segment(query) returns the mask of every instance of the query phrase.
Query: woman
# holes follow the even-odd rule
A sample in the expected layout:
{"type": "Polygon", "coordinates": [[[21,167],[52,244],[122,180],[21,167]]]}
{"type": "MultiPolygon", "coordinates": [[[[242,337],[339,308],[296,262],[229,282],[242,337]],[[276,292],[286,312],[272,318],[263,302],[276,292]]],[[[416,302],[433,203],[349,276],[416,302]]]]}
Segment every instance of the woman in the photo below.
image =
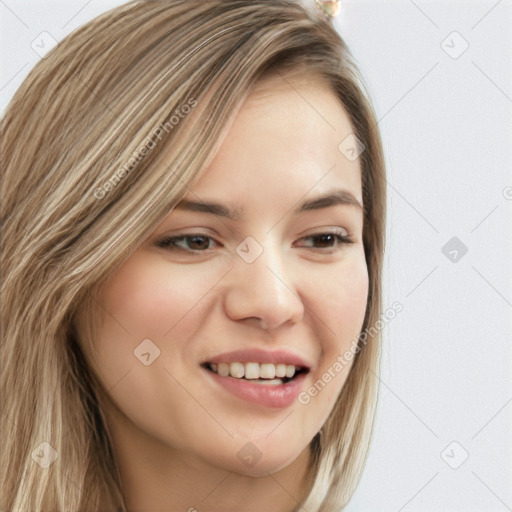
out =
{"type": "Polygon", "coordinates": [[[13,98],[2,121],[3,325],[2,510],[82,511],[148,510],[327,511],[343,509],[357,486],[370,441],[377,390],[372,370],[378,372],[379,352],[378,331],[371,329],[381,312],[381,276],[385,222],[385,176],[381,144],[373,110],[347,48],[328,20],[290,0],[133,1],[98,17],[68,37],[35,67],[13,98]]]}

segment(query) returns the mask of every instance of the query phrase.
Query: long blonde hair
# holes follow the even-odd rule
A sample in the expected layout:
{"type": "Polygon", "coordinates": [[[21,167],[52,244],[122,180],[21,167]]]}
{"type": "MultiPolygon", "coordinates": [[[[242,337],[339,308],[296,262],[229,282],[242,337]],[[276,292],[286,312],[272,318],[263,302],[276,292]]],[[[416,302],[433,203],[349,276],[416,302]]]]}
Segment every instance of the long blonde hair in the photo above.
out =
{"type": "MultiPolygon", "coordinates": [[[[363,331],[372,326],[381,315],[381,272],[384,248],[386,202],[385,171],[381,142],[371,101],[348,48],[327,19],[291,0],[136,0],[103,14],[71,34],[34,67],[11,101],[1,122],[2,183],[1,187],[2,257],[3,290],[1,299],[2,345],[2,449],[0,453],[1,509],[12,511],[108,511],[125,510],[120,482],[106,425],[98,403],[100,390],[79,349],[74,318],[83,306],[91,319],[98,308],[94,300],[95,291],[126,260],[179,201],[194,178],[210,162],[235,114],[255,83],[265,74],[296,70],[324,77],[348,112],[355,135],[366,145],[361,157],[364,211],[363,239],[370,282],[369,296],[363,331]],[[47,468],[35,463],[34,452],[43,448],[59,458],[47,468]],[[169,165],[158,165],[165,149],[169,165]]],[[[370,444],[378,387],[370,369],[378,372],[380,346],[378,331],[360,347],[343,389],[325,425],[311,443],[312,459],[303,506],[311,512],[324,512],[343,509],[358,484],[370,444]]]]}

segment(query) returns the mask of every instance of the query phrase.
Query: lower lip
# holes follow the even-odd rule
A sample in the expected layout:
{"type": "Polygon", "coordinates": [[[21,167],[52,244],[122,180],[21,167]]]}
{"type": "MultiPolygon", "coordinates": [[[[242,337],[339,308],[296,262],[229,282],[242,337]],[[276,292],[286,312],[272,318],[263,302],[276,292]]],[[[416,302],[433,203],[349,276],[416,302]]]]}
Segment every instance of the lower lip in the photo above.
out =
{"type": "Polygon", "coordinates": [[[213,380],[225,389],[237,397],[249,402],[275,408],[283,408],[288,407],[294,403],[300,392],[307,374],[302,372],[292,380],[284,384],[278,385],[262,384],[252,383],[247,380],[230,377],[223,377],[212,371],[205,369],[205,370],[213,380]]]}

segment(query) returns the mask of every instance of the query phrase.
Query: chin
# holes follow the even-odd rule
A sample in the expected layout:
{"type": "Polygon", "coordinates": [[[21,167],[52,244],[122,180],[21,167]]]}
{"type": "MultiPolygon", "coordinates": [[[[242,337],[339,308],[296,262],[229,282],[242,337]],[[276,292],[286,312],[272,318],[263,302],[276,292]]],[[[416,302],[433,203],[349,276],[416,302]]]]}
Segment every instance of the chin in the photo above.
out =
{"type": "Polygon", "coordinates": [[[219,466],[226,470],[250,477],[258,478],[274,474],[284,469],[293,464],[306,464],[309,448],[304,449],[303,447],[293,450],[288,446],[286,451],[277,451],[275,446],[258,449],[252,442],[248,441],[235,451],[235,457],[226,458],[218,456],[213,458],[219,466]],[[302,454],[302,461],[297,460],[302,454]]]}
{"type": "Polygon", "coordinates": [[[255,478],[266,477],[279,472],[289,466],[294,461],[293,457],[285,460],[281,459],[280,460],[272,459],[264,461],[263,458],[251,467],[246,466],[243,464],[237,464],[233,470],[242,475],[255,478]]]}

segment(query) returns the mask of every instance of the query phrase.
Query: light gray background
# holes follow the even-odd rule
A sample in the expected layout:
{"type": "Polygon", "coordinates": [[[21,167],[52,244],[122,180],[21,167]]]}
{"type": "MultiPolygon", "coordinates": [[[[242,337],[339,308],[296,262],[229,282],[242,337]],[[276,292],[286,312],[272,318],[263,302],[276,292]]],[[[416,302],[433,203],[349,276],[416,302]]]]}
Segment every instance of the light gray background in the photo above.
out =
{"type": "MultiPolygon", "coordinates": [[[[351,48],[367,81],[384,139],[388,169],[389,207],[385,283],[386,307],[398,300],[404,308],[384,330],[384,359],[380,379],[381,394],[374,441],[361,483],[346,512],[512,511],[512,21],[512,1],[346,0],[335,25],[351,48]],[[460,245],[441,250],[455,236],[468,248],[463,256],[460,245]]],[[[45,31],[58,41],[86,21],[124,1],[104,0],[29,1],[0,0],[1,44],[0,105],[1,111],[39,57],[32,47],[49,43],[45,31]]]]}

